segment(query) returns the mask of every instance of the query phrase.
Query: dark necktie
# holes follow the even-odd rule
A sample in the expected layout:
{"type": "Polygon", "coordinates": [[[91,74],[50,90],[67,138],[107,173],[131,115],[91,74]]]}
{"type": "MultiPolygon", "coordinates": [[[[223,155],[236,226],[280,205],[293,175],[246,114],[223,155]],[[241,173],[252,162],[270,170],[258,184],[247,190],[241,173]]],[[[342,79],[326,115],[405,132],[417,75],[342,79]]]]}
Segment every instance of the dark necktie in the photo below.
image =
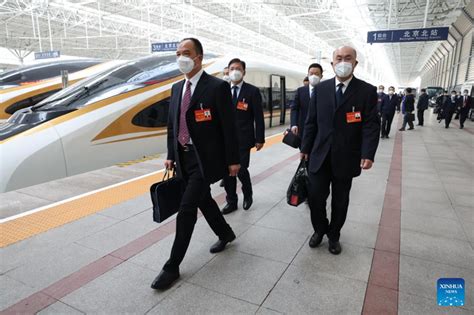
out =
{"type": "Polygon", "coordinates": [[[186,119],[186,113],[189,107],[191,99],[191,83],[190,81],[186,81],[186,89],[183,97],[181,103],[180,118],[179,122],[178,139],[179,143],[183,146],[187,144],[189,142],[190,138],[189,130],[188,129],[186,119]]]}
{"type": "Polygon", "coordinates": [[[235,85],[231,88],[233,89],[232,100],[234,106],[238,105],[237,104],[238,98],[237,92],[238,90],[238,86],[236,85],[235,85]]]}
{"type": "Polygon", "coordinates": [[[339,83],[337,86],[338,88],[336,92],[336,105],[338,106],[340,105],[342,101],[343,93],[342,89],[344,85],[343,83],[339,83]]]}

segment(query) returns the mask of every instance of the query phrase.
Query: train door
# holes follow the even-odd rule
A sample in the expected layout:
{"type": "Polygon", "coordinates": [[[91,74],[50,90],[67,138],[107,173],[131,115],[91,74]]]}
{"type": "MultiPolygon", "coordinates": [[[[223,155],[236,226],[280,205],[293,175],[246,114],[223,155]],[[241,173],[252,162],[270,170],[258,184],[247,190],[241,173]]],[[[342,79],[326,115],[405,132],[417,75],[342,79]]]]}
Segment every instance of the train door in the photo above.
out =
{"type": "Polygon", "coordinates": [[[270,77],[269,103],[269,127],[285,124],[286,110],[286,84],[284,76],[276,75],[272,74],[270,77]]]}

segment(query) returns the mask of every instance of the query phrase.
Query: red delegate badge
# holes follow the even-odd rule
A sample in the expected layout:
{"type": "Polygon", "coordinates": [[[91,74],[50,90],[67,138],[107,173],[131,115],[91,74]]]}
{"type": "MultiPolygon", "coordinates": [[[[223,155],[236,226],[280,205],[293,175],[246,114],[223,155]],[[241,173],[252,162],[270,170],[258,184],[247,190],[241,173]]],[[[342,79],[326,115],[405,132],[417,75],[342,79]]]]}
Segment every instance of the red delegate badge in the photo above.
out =
{"type": "Polygon", "coordinates": [[[209,109],[200,109],[194,111],[195,115],[195,119],[197,123],[198,122],[211,121],[212,119],[211,110],[209,109]]]}
{"type": "Polygon", "coordinates": [[[237,104],[237,109],[247,111],[248,109],[248,103],[245,102],[245,100],[241,101],[240,100],[237,104]]]}
{"type": "Polygon", "coordinates": [[[346,119],[347,123],[356,123],[361,122],[362,118],[361,117],[361,112],[353,112],[355,111],[346,113],[346,119]]]}

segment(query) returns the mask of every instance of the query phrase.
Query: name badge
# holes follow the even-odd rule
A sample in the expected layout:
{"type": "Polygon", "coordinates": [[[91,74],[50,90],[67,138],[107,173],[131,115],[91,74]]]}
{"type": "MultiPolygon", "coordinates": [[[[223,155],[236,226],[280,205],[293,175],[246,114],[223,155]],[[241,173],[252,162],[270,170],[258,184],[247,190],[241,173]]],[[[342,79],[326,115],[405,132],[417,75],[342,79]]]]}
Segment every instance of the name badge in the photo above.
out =
{"type": "Polygon", "coordinates": [[[245,111],[249,110],[248,109],[248,103],[245,102],[245,99],[242,99],[244,100],[238,102],[237,105],[237,109],[245,111]]]}
{"type": "Polygon", "coordinates": [[[362,121],[361,114],[361,112],[350,112],[346,113],[346,119],[347,123],[357,123],[362,121]]]}
{"type": "Polygon", "coordinates": [[[209,109],[200,109],[194,111],[196,123],[197,122],[211,121],[212,119],[211,110],[209,109]]]}

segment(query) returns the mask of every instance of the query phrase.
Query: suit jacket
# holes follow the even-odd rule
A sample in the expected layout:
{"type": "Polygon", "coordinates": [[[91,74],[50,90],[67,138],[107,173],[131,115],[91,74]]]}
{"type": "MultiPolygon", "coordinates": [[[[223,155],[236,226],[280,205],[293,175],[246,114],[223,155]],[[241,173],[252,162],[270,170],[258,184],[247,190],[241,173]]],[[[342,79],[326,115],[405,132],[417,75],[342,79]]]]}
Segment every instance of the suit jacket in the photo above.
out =
{"type": "Polygon", "coordinates": [[[382,108],[387,106],[388,99],[387,97],[388,95],[384,93],[378,93],[377,96],[377,111],[380,113],[382,113],[382,108]]]}
{"type": "Polygon", "coordinates": [[[410,94],[407,94],[406,96],[405,94],[404,105],[402,105],[402,110],[404,114],[413,112],[415,109],[415,100],[414,95],[410,94]]]}
{"type": "Polygon", "coordinates": [[[400,102],[399,101],[399,97],[397,94],[393,94],[390,98],[390,95],[386,95],[386,102],[382,103],[381,112],[386,114],[393,115],[394,115],[395,111],[398,110],[399,110],[399,106],[400,102]]]}
{"type": "MultiPolygon", "coordinates": [[[[228,170],[228,165],[239,164],[239,152],[235,122],[235,112],[232,108],[232,102],[229,83],[203,72],[201,77],[196,86],[186,116],[187,125],[197,156],[203,177],[210,183],[220,180],[228,170]],[[212,119],[208,121],[196,122],[195,111],[201,109],[201,104],[203,109],[210,109],[212,119]]],[[[168,120],[168,132],[167,137],[168,159],[176,162],[178,176],[182,176],[180,161],[180,152],[178,148],[178,141],[179,119],[183,88],[185,79],[172,86],[168,120]]]]}
{"type": "Polygon", "coordinates": [[[424,93],[425,94],[421,94],[418,100],[417,107],[418,110],[424,110],[428,109],[428,106],[429,98],[428,94],[424,93]]]}
{"type": "Polygon", "coordinates": [[[473,107],[474,103],[471,96],[467,96],[466,105],[465,107],[464,104],[464,95],[462,95],[460,106],[461,106],[461,110],[466,111],[468,112],[470,108],[471,109],[473,107]]]}
{"type": "Polygon", "coordinates": [[[243,82],[238,98],[238,102],[243,102],[248,104],[247,110],[240,109],[236,106],[237,131],[240,149],[249,149],[255,146],[256,143],[265,143],[265,129],[261,95],[259,90],[256,86],[243,82]]]}
{"type": "Polygon", "coordinates": [[[454,100],[454,102],[450,96],[448,97],[446,97],[446,98],[443,105],[443,110],[446,111],[455,111],[455,109],[459,106],[461,102],[460,101],[456,96],[454,100]]]}
{"type": "Polygon", "coordinates": [[[310,90],[309,86],[302,86],[297,89],[293,105],[291,108],[291,126],[297,126],[299,130],[299,135],[301,138],[304,134],[304,126],[308,111],[309,104],[311,95],[310,94],[310,90]]]}
{"type": "Polygon", "coordinates": [[[336,99],[335,78],[319,83],[316,87],[316,93],[311,97],[308,115],[305,124],[305,132],[301,152],[309,154],[309,171],[314,173],[319,170],[330,151],[332,172],[335,177],[355,177],[361,174],[360,162],[361,158],[373,160],[379,143],[380,121],[377,111],[377,96],[376,87],[354,77],[345,91],[340,105],[336,109],[336,99]],[[347,123],[346,114],[352,111],[361,112],[361,122],[347,123]]]}

